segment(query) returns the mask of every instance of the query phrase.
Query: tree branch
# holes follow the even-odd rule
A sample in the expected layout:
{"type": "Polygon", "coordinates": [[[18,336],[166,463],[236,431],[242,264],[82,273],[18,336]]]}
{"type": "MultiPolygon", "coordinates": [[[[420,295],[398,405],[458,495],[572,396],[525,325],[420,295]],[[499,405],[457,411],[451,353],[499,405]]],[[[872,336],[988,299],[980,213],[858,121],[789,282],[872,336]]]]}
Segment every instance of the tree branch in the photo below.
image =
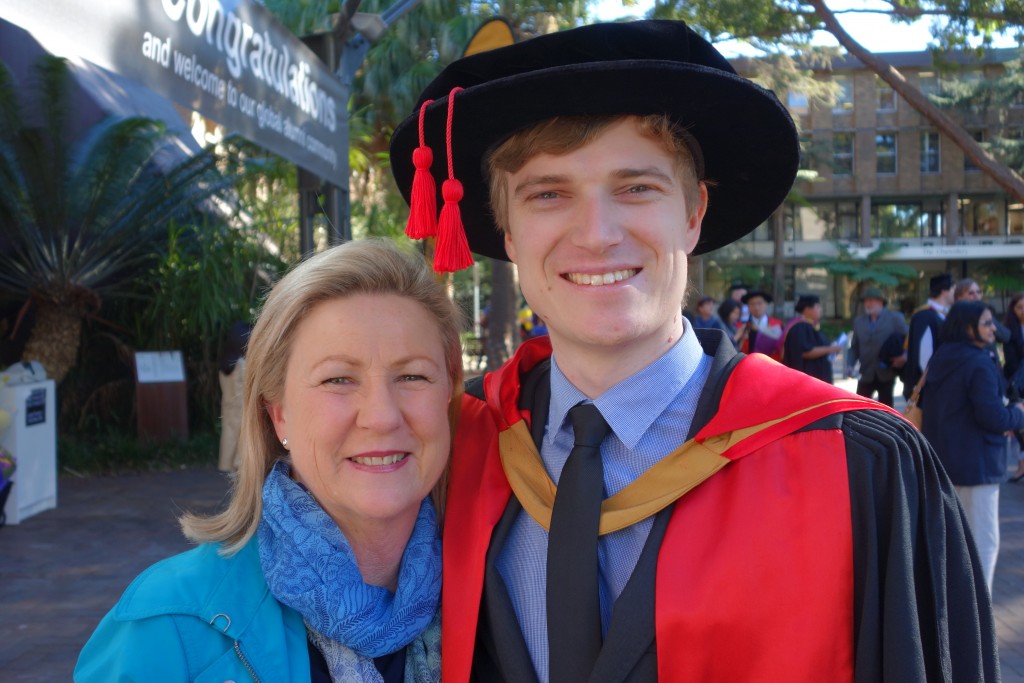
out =
{"type": "Polygon", "coordinates": [[[964,128],[933,103],[919,90],[910,84],[902,74],[889,64],[866,49],[852,38],[839,23],[834,13],[825,6],[824,0],[806,0],[814,9],[826,30],[832,34],[845,49],[892,87],[903,99],[953,141],[977,167],[990,177],[1018,201],[1024,201],[1024,178],[1006,166],[998,162],[982,148],[964,128]]]}

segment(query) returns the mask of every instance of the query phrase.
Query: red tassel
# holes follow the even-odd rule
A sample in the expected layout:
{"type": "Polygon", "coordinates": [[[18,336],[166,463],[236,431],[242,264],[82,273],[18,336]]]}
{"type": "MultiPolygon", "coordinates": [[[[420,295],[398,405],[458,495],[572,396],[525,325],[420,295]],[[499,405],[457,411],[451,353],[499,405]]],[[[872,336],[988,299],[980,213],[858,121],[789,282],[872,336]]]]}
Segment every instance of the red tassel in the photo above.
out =
{"type": "Polygon", "coordinates": [[[436,202],[436,187],[434,179],[429,169],[432,162],[433,156],[431,148],[422,146],[413,151],[413,162],[416,168],[412,185],[410,204],[410,212],[405,233],[408,237],[416,240],[437,235],[437,225],[435,217],[437,213],[436,202]]]}
{"type": "Polygon", "coordinates": [[[446,142],[448,178],[442,185],[442,194],[444,201],[439,221],[437,241],[434,258],[434,272],[454,272],[471,266],[473,261],[461,217],[461,212],[458,204],[464,194],[463,186],[454,176],[454,170],[452,146],[452,130],[455,96],[463,88],[455,87],[449,92],[446,128],[446,142]]]}
{"type": "Polygon", "coordinates": [[[433,159],[432,150],[425,144],[424,121],[426,108],[433,100],[427,100],[421,107],[419,115],[419,147],[413,151],[413,161],[415,169],[410,198],[410,212],[406,228],[406,235],[412,239],[421,239],[437,235],[436,185],[430,169],[433,159]]]}
{"type": "Polygon", "coordinates": [[[460,209],[458,202],[463,198],[463,188],[460,180],[450,179],[443,182],[442,191],[444,202],[438,223],[438,236],[434,259],[434,272],[453,272],[467,268],[474,263],[462,222],[460,209]]]}

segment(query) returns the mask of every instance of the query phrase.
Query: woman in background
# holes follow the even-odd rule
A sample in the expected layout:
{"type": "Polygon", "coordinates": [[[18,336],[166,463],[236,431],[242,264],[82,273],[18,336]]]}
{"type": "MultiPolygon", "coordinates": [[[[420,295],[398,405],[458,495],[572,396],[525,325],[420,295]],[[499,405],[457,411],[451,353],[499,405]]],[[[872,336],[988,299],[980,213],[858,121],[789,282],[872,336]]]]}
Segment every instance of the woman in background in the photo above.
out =
{"type": "Polygon", "coordinates": [[[938,348],[929,361],[922,395],[923,423],[922,431],[931,443],[956,489],[976,542],[986,582],[991,593],[1000,540],[998,505],[1000,483],[1006,479],[1007,432],[1024,428],[1024,405],[1009,406],[1005,402],[1006,382],[986,348],[995,339],[995,321],[989,308],[980,301],[960,300],[952,306],[940,330],[938,348]]]}
{"type": "MultiPolygon", "coordinates": [[[[1004,375],[1007,380],[1011,380],[1018,373],[1024,360],[1024,292],[1018,292],[1011,297],[1005,316],[1004,324],[1010,332],[1010,340],[1003,345],[1004,355],[1004,375]]],[[[1024,398],[1024,386],[1017,386],[1018,398],[1024,398]]]]}
{"type": "Polygon", "coordinates": [[[739,323],[742,312],[742,305],[734,299],[730,298],[723,301],[718,308],[718,317],[725,325],[729,332],[729,336],[734,346],[738,349],[746,337],[748,330],[747,326],[739,323]]]}

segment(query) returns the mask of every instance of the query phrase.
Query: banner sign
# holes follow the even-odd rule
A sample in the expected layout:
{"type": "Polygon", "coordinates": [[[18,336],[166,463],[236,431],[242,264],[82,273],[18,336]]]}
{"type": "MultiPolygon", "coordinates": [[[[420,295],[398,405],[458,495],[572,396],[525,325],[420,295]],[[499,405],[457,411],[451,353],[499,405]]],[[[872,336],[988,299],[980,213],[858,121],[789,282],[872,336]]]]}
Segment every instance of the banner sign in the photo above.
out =
{"type": "Polygon", "coordinates": [[[52,54],[86,60],[132,79],[182,105],[192,109],[340,187],[349,185],[338,156],[348,152],[339,148],[347,137],[338,129],[343,107],[347,106],[341,84],[315,54],[276,20],[266,9],[250,0],[107,0],[97,3],[83,3],[78,0],[42,0],[35,2],[5,2],[0,9],[1,17],[27,30],[52,54]]]}

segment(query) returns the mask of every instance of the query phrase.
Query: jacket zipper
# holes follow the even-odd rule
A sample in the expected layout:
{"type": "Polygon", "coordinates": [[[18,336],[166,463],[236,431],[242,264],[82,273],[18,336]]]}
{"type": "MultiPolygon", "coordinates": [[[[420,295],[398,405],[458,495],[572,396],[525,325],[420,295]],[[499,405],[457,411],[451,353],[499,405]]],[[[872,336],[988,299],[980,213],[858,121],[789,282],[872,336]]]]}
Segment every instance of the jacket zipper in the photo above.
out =
{"type": "Polygon", "coordinates": [[[238,657],[252,678],[255,683],[260,683],[260,679],[245,656],[242,652],[239,641],[234,641],[234,649],[238,657]]]}

